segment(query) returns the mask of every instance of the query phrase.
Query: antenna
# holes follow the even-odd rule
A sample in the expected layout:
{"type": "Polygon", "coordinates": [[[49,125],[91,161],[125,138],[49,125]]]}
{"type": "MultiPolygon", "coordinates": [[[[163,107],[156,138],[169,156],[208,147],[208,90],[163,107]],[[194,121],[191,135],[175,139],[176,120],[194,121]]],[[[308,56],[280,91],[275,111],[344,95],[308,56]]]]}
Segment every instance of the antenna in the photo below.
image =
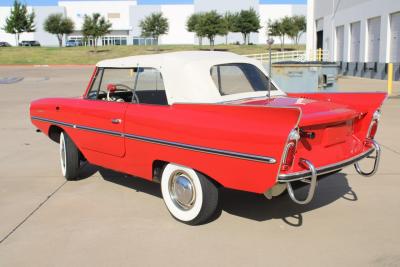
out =
{"type": "Polygon", "coordinates": [[[268,98],[272,97],[271,96],[270,94],[271,88],[272,70],[272,59],[271,61],[272,55],[271,57],[272,44],[274,43],[274,39],[271,37],[270,36],[267,40],[268,47],[269,51],[269,71],[268,76],[269,74],[268,81],[268,98]]]}

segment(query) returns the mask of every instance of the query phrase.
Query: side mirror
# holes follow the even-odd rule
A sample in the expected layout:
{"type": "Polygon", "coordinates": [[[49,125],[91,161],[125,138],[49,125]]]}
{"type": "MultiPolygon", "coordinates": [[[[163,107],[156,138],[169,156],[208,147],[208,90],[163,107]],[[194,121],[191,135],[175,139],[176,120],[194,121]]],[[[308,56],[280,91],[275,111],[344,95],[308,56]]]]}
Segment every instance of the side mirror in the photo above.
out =
{"type": "Polygon", "coordinates": [[[117,90],[117,86],[114,84],[108,84],[107,87],[107,91],[111,93],[113,93],[117,90]]]}

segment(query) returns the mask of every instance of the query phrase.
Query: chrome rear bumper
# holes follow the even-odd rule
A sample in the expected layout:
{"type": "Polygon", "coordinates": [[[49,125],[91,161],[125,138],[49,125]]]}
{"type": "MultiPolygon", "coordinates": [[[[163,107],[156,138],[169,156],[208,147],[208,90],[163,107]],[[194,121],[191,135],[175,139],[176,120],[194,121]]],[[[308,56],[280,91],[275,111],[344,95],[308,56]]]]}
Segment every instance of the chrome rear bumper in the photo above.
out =
{"type": "Polygon", "coordinates": [[[307,167],[307,171],[298,172],[289,174],[279,175],[278,180],[279,183],[286,183],[288,192],[290,197],[295,203],[300,204],[306,204],[310,203],[314,195],[315,189],[317,185],[317,179],[320,175],[332,173],[340,169],[349,165],[354,164],[356,170],[360,175],[367,176],[371,176],[376,173],[379,165],[381,150],[379,144],[373,140],[369,140],[373,146],[372,148],[362,154],[347,160],[334,164],[317,168],[309,161],[305,159],[301,159],[300,163],[307,167]],[[301,181],[310,184],[308,191],[307,196],[304,200],[300,200],[296,197],[293,189],[291,183],[296,181],[301,181]],[[362,171],[358,163],[358,161],[365,158],[374,158],[374,163],[373,168],[370,172],[366,172],[362,171]],[[375,156],[369,156],[374,152],[375,152],[375,156]]]}
{"type": "MultiPolygon", "coordinates": [[[[361,154],[347,160],[333,164],[321,167],[315,168],[317,176],[332,173],[345,167],[350,165],[355,164],[359,161],[371,155],[375,150],[380,152],[380,148],[378,144],[374,141],[374,146],[367,151],[361,154]]],[[[305,178],[309,178],[313,175],[309,169],[304,171],[286,174],[280,174],[278,177],[278,182],[289,182],[301,180],[305,178]]],[[[377,171],[375,170],[374,174],[377,171]]],[[[373,169],[377,169],[377,167],[373,169]]],[[[378,162],[379,164],[379,159],[378,162]]]]}

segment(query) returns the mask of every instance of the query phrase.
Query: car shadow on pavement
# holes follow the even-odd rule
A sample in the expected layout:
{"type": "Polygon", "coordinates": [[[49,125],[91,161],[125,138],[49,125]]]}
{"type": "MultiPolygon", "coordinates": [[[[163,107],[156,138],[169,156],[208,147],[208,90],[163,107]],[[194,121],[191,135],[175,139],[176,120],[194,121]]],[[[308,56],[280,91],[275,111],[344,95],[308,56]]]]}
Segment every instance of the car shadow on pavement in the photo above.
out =
{"type": "MultiPolygon", "coordinates": [[[[299,205],[293,202],[286,193],[271,200],[266,199],[262,194],[258,194],[223,188],[220,190],[221,196],[221,207],[223,211],[233,215],[261,222],[273,219],[281,219],[287,224],[291,226],[298,227],[303,224],[303,218],[302,214],[322,207],[330,204],[341,198],[350,201],[357,201],[358,199],[356,194],[349,185],[345,174],[338,173],[327,177],[319,181],[313,200],[308,205],[299,205]]],[[[98,171],[102,178],[106,181],[121,185],[134,190],[137,192],[142,192],[162,199],[160,184],[92,165],[87,165],[83,177],[88,177],[98,171]]],[[[305,198],[308,187],[306,186],[296,189],[295,193],[298,198],[305,198]]],[[[221,211],[212,219],[215,220],[220,216],[221,211]]]]}
{"type": "MultiPolygon", "coordinates": [[[[317,209],[330,204],[341,198],[351,201],[357,201],[358,199],[356,194],[349,185],[345,174],[338,173],[327,177],[319,181],[313,200],[308,205],[300,205],[293,202],[287,193],[282,194],[282,195],[271,200],[267,200],[263,195],[250,193],[241,191],[222,189],[222,207],[225,212],[238,216],[258,221],[264,221],[272,219],[281,219],[289,225],[297,227],[303,225],[303,213],[317,209]]],[[[295,190],[296,196],[300,199],[304,199],[308,191],[308,186],[295,190]]]]}
{"type": "Polygon", "coordinates": [[[141,192],[155,196],[162,199],[161,189],[159,184],[157,183],[146,180],[129,175],[117,172],[99,167],[97,167],[100,174],[104,180],[130,188],[137,192],[141,192]]]}

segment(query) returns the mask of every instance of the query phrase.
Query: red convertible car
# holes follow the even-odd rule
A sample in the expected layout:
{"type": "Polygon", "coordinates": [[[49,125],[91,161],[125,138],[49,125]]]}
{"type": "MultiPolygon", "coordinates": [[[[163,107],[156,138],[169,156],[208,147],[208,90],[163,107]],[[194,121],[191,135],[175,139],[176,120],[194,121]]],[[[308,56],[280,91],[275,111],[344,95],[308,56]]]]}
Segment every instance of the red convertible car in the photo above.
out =
{"type": "Polygon", "coordinates": [[[337,172],[346,166],[354,164],[358,173],[365,176],[373,175],[377,171],[380,155],[380,148],[374,138],[378,126],[381,106],[386,97],[386,93],[306,93],[286,94],[271,81],[259,61],[227,52],[178,52],[155,55],[137,56],[102,61],[98,63],[85,93],[81,97],[40,99],[32,102],[30,108],[32,123],[52,140],[59,143],[62,173],[68,181],[78,177],[82,162],[86,162],[160,183],[164,201],[169,211],[177,220],[193,225],[207,222],[219,208],[219,186],[263,194],[268,198],[280,195],[286,190],[293,201],[300,204],[306,204],[312,201],[318,178],[337,172]],[[294,190],[294,183],[306,183],[308,194],[304,199],[299,199],[294,190]],[[373,158],[371,171],[363,171],[357,162],[365,158],[373,158]]]}

